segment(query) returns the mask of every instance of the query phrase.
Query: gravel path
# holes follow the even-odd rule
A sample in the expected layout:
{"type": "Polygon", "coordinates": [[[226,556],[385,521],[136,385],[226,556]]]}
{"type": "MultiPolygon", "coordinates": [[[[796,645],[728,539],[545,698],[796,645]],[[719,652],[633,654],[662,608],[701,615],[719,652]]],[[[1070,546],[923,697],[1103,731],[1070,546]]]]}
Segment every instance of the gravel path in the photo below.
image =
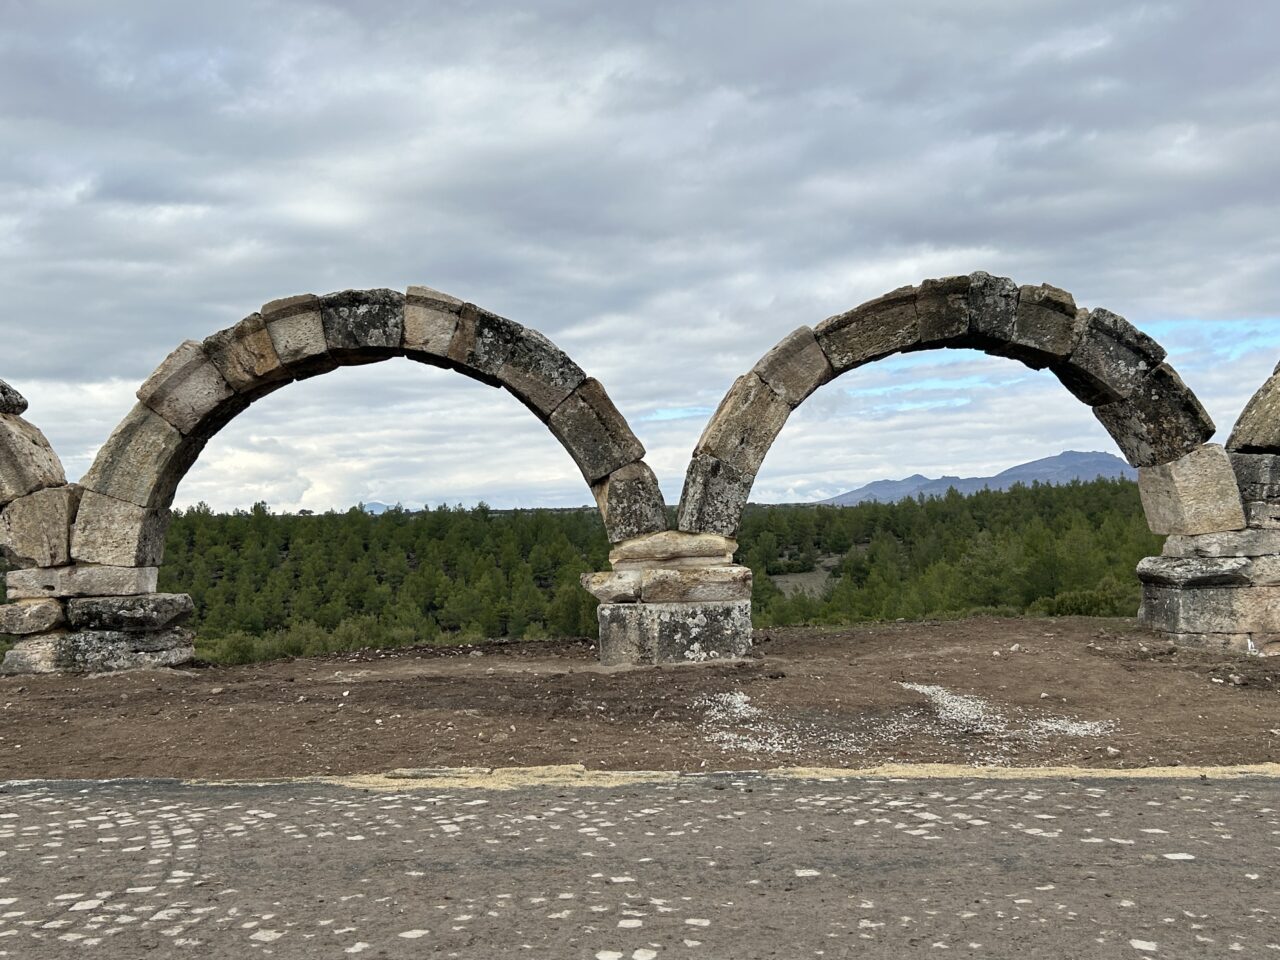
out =
{"type": "Polygon", "coordinates": [[[12,782],[0,788],[0,958],[163,958],[534,957],[615,960],[836,957],[1280,957],[1280,779],[795,779],[733,773],[600,787],[575,784],[496,790],[437,787],[372,790],[312,781],[261,785],[209,785],[168,782],[12,782]]]}

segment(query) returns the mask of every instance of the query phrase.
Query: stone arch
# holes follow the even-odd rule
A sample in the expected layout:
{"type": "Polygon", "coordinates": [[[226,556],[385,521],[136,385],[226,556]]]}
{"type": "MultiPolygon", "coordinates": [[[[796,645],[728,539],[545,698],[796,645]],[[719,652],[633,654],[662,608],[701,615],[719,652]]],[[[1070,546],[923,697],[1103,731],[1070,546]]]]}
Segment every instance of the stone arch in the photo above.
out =
{"type": "Polygon", "coordinates": [[[700,437],[687,473],[677,519],[679,531],[735,537],[756,473],[790,413],[819,387],[845,372],[897,353],[947,347],[970,348],[1018,360],[1035,369],[1050,369],[1073,395],[1090,407],[1132,465],[1139,467],[1147,516],[1155,533],[1199,533],[1239,529],[1245,525],[1224,449],[1206,443],[1216,430],[1207,412],[1165,359],[1166,351],[1120,316],[1103,309],[1081,310],[1068,292],[1048,285],[1019,286],[1011,280],[979,272],[969,275],[926,280],[918,286],[905,286],[820,323],[816,328],[802,327],[783,339],[731,387],[700,437]]]}
{"type": "Polygon", "coordinates": [[[428,287],[409,287],[407,294],[385,289],[343,291],[324,296],[300,295],[270,302],[240,322],[201,341],[186,341],[170,354],[138,390],[138,402],[113,433],[80,483],[82,494],[69,550],[73,563],[151,569],[162,561],[169,509],[178,485],[212,436],[257,399],[288,384],[344,366],[371,363],[397,356],[456,371],[486,384],[507,389],[544,422],[574,460],[594,494],[612,543],[666,529],[666,511],[656,479],[643,459],[645,450],[600,385],[541,333],[428,287]]]}

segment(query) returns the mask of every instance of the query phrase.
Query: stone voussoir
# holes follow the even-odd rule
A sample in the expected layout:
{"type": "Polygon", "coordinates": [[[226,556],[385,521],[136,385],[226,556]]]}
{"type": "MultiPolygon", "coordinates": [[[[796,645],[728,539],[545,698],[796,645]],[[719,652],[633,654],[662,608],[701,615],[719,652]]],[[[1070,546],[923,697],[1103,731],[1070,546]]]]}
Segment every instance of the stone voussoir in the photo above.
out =
{"type": "Polygon", "coordinates": [[[158,569],[153,567],[69,566],[49,569],[34,569],[11,571],[6,575],[7,592],[10,599],[29,599],[89,596],[121,596],[156,592],[158,569]]]}
{"type": "Polygon", "coordinates": [[[1235,453],[1280,454],[1280,369],[1276,374],[1269,378],[1249,401],[1236,423],[1226,445],[1227,449],[1235,453]]]}
{"type": "Polygon", "coordinates": [[[166,358],[136,392],[139,400],[185,435],[197,432],[206,419],[214,415],[218,408],[235,398],[236,394],[206,353],[201,343],[189,340],[181,344],[166,358]]]}
{"type": "Polygon", "coordinates": [[[403,348],[405,294],[389,289],[347,290],[325,295],[319,298],[321,321],[328,353],[334,360],[344,364],[376,361],[400,354],[403,348]]]}
{"type": "Polygon", "coordinates": [[[274,388],[290,381],[292,376],[279,357],[262,316],[255,312],[233,326],[210,335],[202,343],[206,354],[231,388],[240,394],[252,394],[257,397],[274,388]]]}
{"type": "Polygon", "coordinates": [[[56,599],[37,599],[35,600],[17,600],[0,606],[0,634],[19,636],[44,633],[54,629],[65,622],[65,612],[62,602],[56,599]]]}
{"type": "Polygon", "coordinates": [[[1089,316],[1078,309],[1070,292],[1046,284],[1020,286],[1012,334],[1007,341],[990,352],[1016,359],[1033,368],[1042,368],[1069,356],[1081,340],[1089,316]]]}
{"type": "Polygon", "coordinates": [[[925,279],[920,285],[916,300],[921,345],[934,346],[949,345],[964,346],[970,345],[971,321],[970,300],[971,276],[951,276],[937,279],[925,279]]]}
{"type": "Polygon", "coordinates": [[[1090,311],[1082,338],[1067,360],[1051,366],[1066,388],[1090,407],[1127,399],[1137,390],[1151,373],[1162,364],[1166,356],[1164,349],[1150,337],[1138,330],[1124,318],[1102,308],[1090,311]]]}
{"type": "Polygon", "coordinates": [[[588,378],[557,407],[548,420],[548,426],[577,464],[588,484],[595,484],[622,467],[642,459],[645,451],[598,381],[588,378]]]}
{"type": "Polygon", "coordinates": [[[51,567],[66,565],[70,559],[71,525],[75,518],[82,490],[76,485],[68,484],[57,487],[49,487],[13,501],[0,514],[0,547],[10,562],[18,566],[51,567]]]}
{"type": "Polygon", "coordinates": [[[194,436],[184,438],[177,428],[139,402],[114,431],[81,482],[85,489],[145,507],[166,508],[170,505],[177,486],[204,446],[204,439],[194,436]]]}
{"type": "Polygon", "coordinates": [[[969,296],[970,332],[976,339],[977,345],[984,348],[1010,341],[1014,335],[1019,299],[1019,287],[1013,280],[979,271],[970,275],[969,296]]]}
{"type": "Polygon", "coordinates": [[[0,507],[43,488],[63,486],[66,482],[61,462],[45,437],[35,426],[16,414],[0,414],[0,507]]]}
{"type": "Polygon", "coordinates": [[[21,415],[28,409],[28,402],[22,394],[5,381],[0,380],[0,414],[21,415]]]}
{"type": "Polygon", "coordinates": [[[680,531],[695,533],[710,533],[732,538],[737,536],[743,510],[747,503],[754,478],[713,456],[702,454],[693,456],[688,470],[679,506],[677,526],[680,531]]]}
{"type": "Polygon", "coordinates": [[[259,310],[278,357],[293,377],[304,379],[335,369],[339,362],[329,354],[321,311],[320,298],[312,294],[303,294],[271,301],[263,306],[259,310]]]}
{"type": "Polygon", "coordinates": [[[846,313],[826,319],[815,328],[815,335],[836,375],[886,356],[915,348],[920,344],[920,325],[916,307],[918,287],[905,286],[861,305],[846,313]]]}
{"type": "Polygon", "coordinates": [[[417,285],[408,287],[405,297],[404,312],[404,329],[402,346],[408,358],[438,366],[449,366],[449,350],[459,325],[459,315],[464,305],[464,301],[429,287],[417,285]]]}
{"type": "Polygon", "coordinates": [[[141,567],[158,566],[163,560],[165,539],[171,516],[165,508],[147,508],[90,491],[85,491],[77,517],[72,541],[71,554],[75,562],[124,567],[141,567]]]}
{"type": "Polygon", "coordinates": [[[1115,441],[1130,464],[1136,467],[1153,466],[1177,460],[1208,441],[1215,431],[1214,424],[1201,404],[1169,365],[1162,364],[1148,376],[1129,398],[1093,407],[1093,413],[1115,441]]]}
{"type": "Polygon", "coordinates": [[[1197,535],[1242,530],[1247,524],[1235,473],[1225,449],[1218,444],[1205,444],[1175,461],[1139,469],[1139,492],[1150,529],[1157,534],[1197,535]]]}
{"type": "Polygon", "coordinates": [[[834,375],[833,369],[817,340],[813,330],[806,326],[794,331],[769,350],[753,368],[753,372],[793,409],[799,405],[819,387],[830,381],[834,375]]]}
{"type": "Polygon", "coordinates": [[[79,629],[133,632],[148,632],[182,624],[194,614],[194,604],[191,597],[185,594],[158,594],[154,593],[122,597],[117,596],[73,598],[67,601],[67,620],[72,628],[79,629]]]}
{"type": "Polygon", "coordinates": [[[615,543],[667,529],[667,512],[658,482],[652,470],[641,460],[620,468],[591,487],[603,520],[610,543],[615,543]]]}
{"type": "Polygon", "coordinates": [[[712,456],[732,467],[743,475],[754,477],[792,410],[787,402],[754,373],[748,373],[735,381],[705,428],[695,448],[695,455],[712,456]]]}

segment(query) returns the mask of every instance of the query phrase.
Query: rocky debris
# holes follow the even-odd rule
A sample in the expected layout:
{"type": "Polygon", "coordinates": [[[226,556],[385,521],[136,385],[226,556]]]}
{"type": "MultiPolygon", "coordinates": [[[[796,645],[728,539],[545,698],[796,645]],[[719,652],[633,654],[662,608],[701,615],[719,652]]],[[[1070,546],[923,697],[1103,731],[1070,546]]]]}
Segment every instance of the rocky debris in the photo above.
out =
{"type": "Polygon", "coordinates": [[[1114,439],[1130,464],[1136,467],[1153,466],[1177,460],[1208,441],[1216,429],[1207,412],[1171,367],[1162,363],[1129,398],[1094,407],[1094,414],[1114,439]]]}
{"type": "Polygon", "coordinates": [[[7,592],[9,599],[32,599],[58,597],[96,596],[119,596],[155,593],[159,569],[152,567],[70,566],[49,569],[35,569],[11,571],[6,575],[7,592]]]}
{"type": "Polygon", "coordinates": [[[404,330],[402,346],[409,358],[439,366],[449,366],[446,362],[459,322],[459,314],[464,304],[457,298],[425,286],[410,286],[407,290],[404,307],[404,330]]]}
{"type": "Polygon", "coordinates": [[[193,634],[184,628],[173,628],[157,633],[131,633],[119,631],[80,631],[45,634],[22,641],[9,650],[0,666],[0,672],[9,674],[48,673],[92,673],[179,665],[194,658],[193,634]]]}
{"type": "Polygon", "coordinates": [[[37,600],[17,600],[0,606],[0,635],[22,636],[47,632],[65,623],[65,613],[62,603],[55,599],[39,599],[37,600]]]}
{"type": "Polygon", "coordinates": [[[280,361],[288,368],[290,375],[302,379],[335,369],[339,363],[329,355],[322,316],[320,298],[309,293],[272,301],[264,305],[259,311],[280,361]]]}
{"type": "Polygon", "coordinates": [[[916,308],[919,324],[921,345],[938,346],[948,345],[971,346],[970,297],[971,278],[967,276],[952,276],[939,279],[926,279],[920,285],[916,300],[916,308]]]}
{"type": "Polygon", "coordinates": [[[636,462],[620,468],[591,487],[611,544],[667,529],[666,507],[656,478],[651,469],[643,462],[636,462]]]}
{"type": "Polygon", "coordinates": [[[751,371],[767,385],[793,409],[834,376],[834,372],[812,329],[806,326],[794,331],[769,350],[751,371]]]}
{"type": "Polygon", "coordinates": [[[1205,444],[1175,461],[1139,469],[1139,489],[1146,518],[1153,533],[1191,535],[1244,530],[1246,521],[1235,474],[1225,449],[1218,444],[1205,444]]]}
{"type": "Polygon", "coordinates": [[[640,599],[645,604],[750,601],[752,592],[752,573],[749,567],[734,565],[698,568],[669,569],[655,568],[643,570],[640,599]]]}
{"type": "Polygon", "coordinates": [[[1164,349],[1150,337],[1138,330],[1124,318],[1104,309],[1095,309],[1090,312],[1081,340],[1066,361],[1052,365],[1053,370],[1063,384],[1081,401],[1091,406],[1123,400],[1131,396],[1166,357],[1164,349]]]}
{"type": "Polygon", "coordinates": [[[755,475],[790,413],[791,407],[755,373],[748,373],[735,381],[705,428],[695,448],[694,454],[713,457],[732,467],[745,477],[755,475]]]}
{"type": "Polygon", "coordinates": [[[404,294],[388,289],[348,290],[324,295],[319,301],[322,327],[329,355],[341,364],[372,361],[397,355],[401,352],[404,335],[404,294]]]}
{"type": "Polygon", "coordinates": [[[630,569],[633,563],[645,568],[659,565],[670,568],[682,565],[695,566],[711,566],[731,563],[738,544],[733,539],[712,533],[692,533],[676,531],[662,531],[616,544],[610,552],[610,562],[615,569],[630,569]]]}
{"type": "Polygon", "coordinates": [[[1243,501],[1249,502],[1280,501],[1280,455],[1272,454],[1257,454],[1229,453],[1243,501]]]}
{"type": "Polygon", "coordinates": [[[746,474],[712,455],[694,454],[688,469],[678,511],[677,523],[679,530],[694,533],[712,533],[731,538],[736,537],[741,517],[754,481],[754,474],[746,474]]]}
{"type": "Polygon", "coordinates": [[[25,413],[28,408],[28,402],[20,393],[5,381],[0,380],[0,414],[19,415],[25,413]]]}
{"type": "Polygon", "coordinates": [[[186,435],[196,432],[203,422],[223,404],[234,399],[237,395],[206,354],[201,343],[189,340],[181,344],[166,358],[137,391],[137,399],[186,435]]]}
{"type": "Polygon", "coordinates": [[[1280,530],[1250,530],[1189,536],[1174,535],[1167,538],[1162,552],[1165,557],[1259,557],[1280,554],[1280,530]]]}
{"type": "Polygon", "coordinates": [[[43,489],[13,501],[0,514],[0,548],[11,563],[21,567],[54,567],[69,563],[70,530],[80,499],[80,488],[74,484],[43,489]]]}
{"type": "Polygon", "coordinates": [[[0,414],[0,507],[43,488],[63,486],[66,482],[61,462],[44,436],[35,426],[15,414],[0,414]]]}
{"type": "MultiPolygon", "coordinates": [[[[1246,633],[1208,633],[1179,632],[1164,634],[1168,641],[1177,647],[1222,650],[1240,654],[1258,654],[1263,652],[1252,634],[1246,633]]],[[[1217,683],[1222,681],[1213,678],[1217,683]]]]}
{"type": "Polygon", "coordinates": [[[642,459],[645,451],[598,381],[588,378],[558,406],[549,418],[548,426],[572,457],[589,484],[595,484],[622,467],[642,459]]]}
{"type": "Polygon", "coordinates": [[[176,427],[140,402],[130,412],[111,435],[82,481],[84,489],[149,508],[168,508],[177,486],[203,448],[205,440],[197,436],[183,437],[176,427]]]}
{"type": "Polygon", "coordinates": [[[751,646],[750,601],[723,603],[635,603],[601,604],[598,608],[600,623],[600,659],[604,665],[677,663],[689,663],[745,656],[751,646]]]}
{"type": "Polygon", "coordinates": [[[1241,414],[1226,445],[1228,450],[1238,453],[1269,454],[1280,454],[1280,369],[1276,374],[1269,378],[1250,400],[1241,414]]]}
{"type": "Polygon", "coordinates": [[[920,340],[920,327],[916,309],[917,287],[905,286],[863,304],[846,313],[828,318],[815,328],[815,335],[836,376],[863,364],[918,346],[920,340]]]}
{"type": "Polygon", "coordinates": [[[132,632],[152,632],[183,623],[194,614],[194,604],[191,597],[185,594],[143,594],[129,597],[96,597],[74,598],[67,601],[67,618],[72,628],[80,630],[99,630],[132,632]]]}
{"type": "Polygon", "coordinates": [[[72,542],[72,558],[78,562],[124,567],[139,566],[157,566],[162,562],[170,514],[167,509],[150,509],[88,490],[84,493],[77,517],[72,542]]]}
{"type": "Polygon", "coordinates": [[[204,352],[230,387],[238,393],[260,396],[277,386],[282,386],[292,379],[277,353],[262,316],[256,312],[233,326],[209,336],[203,343],[204,352]]]}

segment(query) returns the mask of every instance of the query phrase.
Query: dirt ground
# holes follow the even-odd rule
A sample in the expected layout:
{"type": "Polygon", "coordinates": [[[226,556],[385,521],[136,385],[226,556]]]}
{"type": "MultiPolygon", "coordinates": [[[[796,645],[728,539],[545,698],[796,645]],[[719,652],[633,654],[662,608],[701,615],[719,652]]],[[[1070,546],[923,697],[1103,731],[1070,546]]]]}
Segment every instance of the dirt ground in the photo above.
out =
{"type": "Polygon", "coordinates": [[[1219,652],[1176,650],[1128,620],[1053,620],[978,619],[943,623],[901,623],[828,631],[797,629],[758,631],[753,657],[745,662],[641,669],[602,669],[587,643],[532,643],[365,653],[228,668],[200,667],[77,678],[13,677],[0,679],[0,779],[141,777],[244,778],[375,773],[399,768],[472,767],[582,763],[591,769],[706,770],[803,766],[858,767],[891,762],[931,762],[1010,766],[1072,765],[1115,768],[1259,763],[1280,761],[1280,658],[1256,659],[1219,652]]]}

